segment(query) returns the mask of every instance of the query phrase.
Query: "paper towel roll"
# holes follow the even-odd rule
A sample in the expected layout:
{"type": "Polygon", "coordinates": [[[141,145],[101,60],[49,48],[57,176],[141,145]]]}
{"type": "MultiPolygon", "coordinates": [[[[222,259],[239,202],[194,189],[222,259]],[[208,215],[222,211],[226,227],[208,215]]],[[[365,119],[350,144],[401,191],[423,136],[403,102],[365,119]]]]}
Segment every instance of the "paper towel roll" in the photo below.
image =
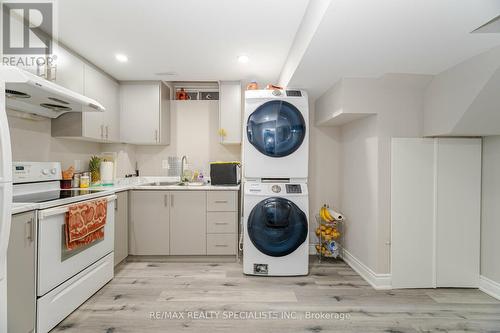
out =
{"type": "Polygon", "coordinates": [[[344,220],[344,216],[341,214],[337,212],[332,209],[328,209],[329,212],[332,217],[336,220],[340,221],[344,220]]]}
{"type": "Polygon", "coordinates": [[[105,185],[108,184],[113,184],[114,180],[114,163],[109,161],[102,161],[100,165],[100,171],[101,183],[105,185]]]}

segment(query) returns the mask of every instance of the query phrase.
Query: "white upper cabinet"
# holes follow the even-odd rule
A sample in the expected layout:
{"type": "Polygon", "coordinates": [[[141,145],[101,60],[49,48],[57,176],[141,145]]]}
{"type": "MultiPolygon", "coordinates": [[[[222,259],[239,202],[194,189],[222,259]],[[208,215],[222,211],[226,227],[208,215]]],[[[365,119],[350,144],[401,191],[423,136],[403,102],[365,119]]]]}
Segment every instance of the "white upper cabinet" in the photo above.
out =
{"type": "Polygon", "coordinates": [[[62,86],[96,100],[105,107],[105,112],[100,112],[66,113],[57,118],[52,120],[52,136],[57,137],[79,138],[89,140],[103,142],[120,142],[120,129],[119,84],[115,80],[58,45],[55,52],[57,59],[57,67],[56,82],[62,86]]]}
{"type": "Polygon", "coordinates": [[[85,93],[84,92],[84,62],[79,58],[68,51],[59,45],[54,45],[54,51],[55,61],[57,65],[56,76],[56,83],[66,88],[81,94],[85,93]]]}
{"type": "Polygon", "coordinates": [[[120,85],[120,102],[121,106],[120,117],[120,121],[121,125],[120,129],[121,141],[126,143],[152,145],[168,145],[170,142],[170,89],[162,82],[155,81],[149,82],[142,81],[138,82],[126,82],[120,85]]]}
{"type": "Polygon", "coordinates": [[[88,138],[93,138],[105,141],[119,141],[119,87],[118,83],[91,66],[85,64],[84,79],[84,95],[91,98],[103,104],[106,110],[103,112],[86,112],[83,114],[84,136],[88,138]]]}
{"type": "Polygon", "coordinates": [[[222,144],[241,144],[242,132],[242,116],[241,85],[241,81],[219,81],[219,132],[222,144]]]}

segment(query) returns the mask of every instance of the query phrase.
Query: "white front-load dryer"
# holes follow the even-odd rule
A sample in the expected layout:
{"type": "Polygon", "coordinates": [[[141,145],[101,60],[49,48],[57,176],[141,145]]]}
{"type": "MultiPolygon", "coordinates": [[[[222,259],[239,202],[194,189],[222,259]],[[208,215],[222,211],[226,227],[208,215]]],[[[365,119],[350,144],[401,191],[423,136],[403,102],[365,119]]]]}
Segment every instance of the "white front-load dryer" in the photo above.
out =
{"type": "Polygon", "coordinates": [[[277,178],[307,179],[308,175],[309,125],[309,116],[308,97],[306,92],[301,90],[250,90],[245,92],[245,100],[243,154],[244,177],[248,179],[277,178]]]}
{"type": "Polygon", "coordinates": [[[244,187],[244,228],[243,259],[244,273],[250,275],[285,276],[308,275],[309,254],[308,247],[309,238],[308,231],[308,192],[306,183],[275,183],[245,182],[244,187]]]}

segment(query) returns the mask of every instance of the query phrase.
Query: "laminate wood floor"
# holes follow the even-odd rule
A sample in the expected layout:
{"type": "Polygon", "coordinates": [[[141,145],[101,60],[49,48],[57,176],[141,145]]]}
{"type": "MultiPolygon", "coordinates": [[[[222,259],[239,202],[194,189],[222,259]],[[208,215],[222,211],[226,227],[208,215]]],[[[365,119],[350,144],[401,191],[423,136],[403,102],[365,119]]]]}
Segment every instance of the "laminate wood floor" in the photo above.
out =
{"type": "Polygon", "coordinates": [[[500,302],[477,290],[467,289],[416,289],[377,291],[372,288],[344,262],[312,263],[309,276],[276,278],[244,276],[240,263],[178,263],[155,261],[128,261],[118,267],[114,279],[56,327],[52,332],[103,332],[107,333],[132,332],[350,332],[500,332],[500,302]]]}

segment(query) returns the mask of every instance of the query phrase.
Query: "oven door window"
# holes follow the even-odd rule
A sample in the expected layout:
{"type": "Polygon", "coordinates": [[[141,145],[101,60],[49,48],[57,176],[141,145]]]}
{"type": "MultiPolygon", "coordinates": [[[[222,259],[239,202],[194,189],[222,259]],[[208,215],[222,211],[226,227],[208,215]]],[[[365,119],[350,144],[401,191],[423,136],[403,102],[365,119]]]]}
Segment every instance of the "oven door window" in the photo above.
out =
{"type": "Polygon", "coordinates": [[[249,117],[247,124],[247,137],[249,141],[258,151],[267,156],[272,157],[284,157],[289,155],[296,151],[301,145],[305,137],[306,129],[306,125],[303,117],[301,113],[295,106],[285,101],[270,101],[257,108],[249,117]]]}
{"type": "Polygon", "coordinates": [[[104,239],[95,240],[95,241],[86,245],[78,247],[78,248],[71,250],[67,249],[66,242],[66,226],[67,225],[63,224],[61,230],[62,233],[61,238],[61,262],[63,262],[68,259],[94,246],[95,246],[104,240],[104,239]]]}

